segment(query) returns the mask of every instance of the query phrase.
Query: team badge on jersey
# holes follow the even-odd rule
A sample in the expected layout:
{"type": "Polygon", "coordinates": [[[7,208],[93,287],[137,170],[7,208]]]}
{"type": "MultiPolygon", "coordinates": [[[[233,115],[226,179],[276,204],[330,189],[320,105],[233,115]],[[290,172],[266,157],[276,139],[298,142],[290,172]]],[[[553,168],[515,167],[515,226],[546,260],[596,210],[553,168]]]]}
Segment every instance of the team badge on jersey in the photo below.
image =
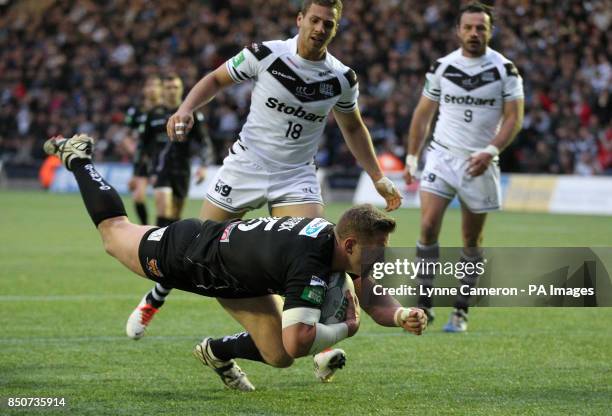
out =
{"type": "Polygon", "coordinates": [[[160,241],[167,228],[168,227],[164,227],[154,231],[148,236],[147,240],[150,241],[160,241]]]}
{"type": "Polygon", "coordinates": [[[240,222],[235,222],[231,223],[227,226],[226,227],[223,232],[220,239],[220,242],[229,242],[229,238],[232,231],[239,223],[240,222]]]}
{"type": "Polygon", "coordinates": [[[311,303],[318,306],[322,305],[325,298],[325,294],[327,287],[327,285],[324,280],[314,275],[311,277],[311,281],[309,285],[305,287],[301,295],[301,299],[311,303]]]}
{"type": "Polygon", "coordinates": [[[321,218],[316,218],[309,222],[306,226],[300,230],[299,235],[304,235],[309,237],[316,238],[319,234],[327,225],[331,225],[331,223],[321,218]]]}
{"type": "Polygon", "coordinates": [[[319,88],[319,92],[323,95],[330,97],[333,97],[335,94],[334,90],[334,86],[332,84],[324,83],[320,83],[319,88]]]}
{"type": "Polygon", "coordinates": [[[150,274],[156,277],[163,277],[163,274],[159,268],[158,262],[157,259],[148,259],[147,257],[146,267],[150,274]]]}
{"type": "Polygon", "coordinates": [[[232,64],[235,68],[239,66],[245,60],[244,51],[242,51],[232,59],[232,64]]]}

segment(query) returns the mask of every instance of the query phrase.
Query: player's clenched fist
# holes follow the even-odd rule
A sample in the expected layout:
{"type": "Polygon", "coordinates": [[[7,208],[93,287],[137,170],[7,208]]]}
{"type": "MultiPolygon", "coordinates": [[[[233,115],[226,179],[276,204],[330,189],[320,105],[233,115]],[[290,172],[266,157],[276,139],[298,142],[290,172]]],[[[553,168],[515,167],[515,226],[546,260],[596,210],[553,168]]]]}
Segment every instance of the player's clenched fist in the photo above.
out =
{"type": "Polygon", "coordinates": [[[180,111],[180,109],[169,118],[166,126],[167,130],[167,134],[171,141],[183,141],[193,126],[194,122],[193,114],[180,111]]]}
{"type": "Polygon", "coordinates": [[[395,321],[397,325],[403,328],[407,331],[412,333],[416,335],[421,335],[427,326],[427,317],[423,310],[418,308],[406,308],[402,307],[397,309],[395,313],[395,321]]]}

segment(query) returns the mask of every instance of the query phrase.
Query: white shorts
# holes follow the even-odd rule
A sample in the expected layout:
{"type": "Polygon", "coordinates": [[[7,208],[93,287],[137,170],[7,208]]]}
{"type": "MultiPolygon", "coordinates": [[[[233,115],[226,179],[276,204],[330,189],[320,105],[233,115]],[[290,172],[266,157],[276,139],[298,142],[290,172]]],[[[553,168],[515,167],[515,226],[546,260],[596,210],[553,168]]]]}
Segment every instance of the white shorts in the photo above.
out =
{"type": "Polygon", "coordinates": [[[467,173],[469,154],[460,156],[445,149],[439,143],[431,143],[428,147],[425,166],[421,176],[420,186],[421,190],[452,200],[456,194],[459,199],[471,212],[478,213],[499,210],[501,206],[500,170],[496,159],[481,176],[473,177],[467,173]]]}
{"type": "Polygon", "coordinates": [[[273,207],[311,203],[323,204],[320,185],[316,175],[316,168],[314,164],[305,165],[285,170],[269,170],[249,152],[241,142],[237,141],[233,145],[228,156],[224,159],[223,164],[207,191],[206,198],[213,204],[228,212],[239,213],[259,208],[268,202],[269,209],[273,207]]]}

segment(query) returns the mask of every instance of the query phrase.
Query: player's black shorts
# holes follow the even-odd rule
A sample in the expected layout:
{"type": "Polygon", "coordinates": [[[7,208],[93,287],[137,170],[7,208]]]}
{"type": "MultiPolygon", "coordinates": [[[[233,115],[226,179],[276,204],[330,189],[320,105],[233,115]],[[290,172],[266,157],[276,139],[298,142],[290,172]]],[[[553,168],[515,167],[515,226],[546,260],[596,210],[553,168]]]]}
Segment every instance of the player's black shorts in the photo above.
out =
{"type": "Polygon", "coordinates": [[[139,257],[140,263],[148,278],[159,283],[168,288],[175,288],[209,297],[232,298],[244,298],[260,296],[268,294],[267,290],[255,291],[238,290],[225,286],[216,288],[214,284],[202,284],[206,277],[202,277],[200,268],[200,276],[194,271],[197,267],[189,261],[188,250],[195,239],[219,239],[219,228],[214,226],[207,227],[203,221],[196,219],[187,219],[175,222],[164,228],[154,228],[145,233],[139,245],[139,257]]]}
{"type": "Polygon", "coordinates": [[[152,174],[152,170],[149,162],[140,161],[138,162],[133,163],[133,176],[138,177],[148,177],[152,174]]]}
{"type": "Polygon", "coordinates": [[[190,183],[190,175],[189,171],[172,171],[164,169],[159,172],[154,188],[168,187],[172,189],[173,197],[180,199],[184,199],[187,197],[190,183]]]}

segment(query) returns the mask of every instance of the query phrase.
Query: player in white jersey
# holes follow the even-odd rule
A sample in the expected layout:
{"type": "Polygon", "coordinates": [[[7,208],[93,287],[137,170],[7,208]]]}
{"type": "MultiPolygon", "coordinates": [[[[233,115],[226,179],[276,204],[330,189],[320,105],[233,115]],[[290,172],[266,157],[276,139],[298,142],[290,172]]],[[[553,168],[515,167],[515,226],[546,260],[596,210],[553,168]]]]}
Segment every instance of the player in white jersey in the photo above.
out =
{"type": "MultiPolygon", "coordinates": [[[[421,143],[427,137],[434,114],[440,110],[432,141],[426,150],[426,161],[421,177],[420,187],[421,209],[421,229],[417,249],[417,257],[435,262],[439,256],[438,238],[444,214],[449,202],[457,195],[461,203],[463,251],[461,261],[476,264],[482,257],[480,246],[487,212],[501,209],[500,176],[497,156],[515,137],[522,125],[524,102],[522,80],[512,62],[488,47],[492,32],[492,16],[489,8],[479,3],[471,3],[461,9],[457,27],[460,48],[435,62],[428,71],[422,96],[415,110],[409,132],[405,176],[406,183],[411,183],[416,172],[421,143]]],[[[448,332],[464,332],[467,328],[468,296],[458,296],[454,310],[444,330],[448,332]]],[[[418,305],[426,310],[431,322],[433,315],[431,297],[420,296],[418,305]]],[[[433,287],[433,274],[422,273],[419,277],[420,287],[433,287]]],[[[474,286],[477,280],[477,275],[468,275],[461,281],[461,285],[474,286]]]]}
{"type": "MultiPolygon", "coordinates": [[[[210,102],[219,91],[229,86],[249,80],[254,80],[250,110],[247,120],[207,193],[201,212],[201,218],[221,221],[241,217],[248,211],[268,203],[272,216],[323,217],[321,193],[313,162],[328,115],[332,111],[349,147],[358,162],[371,177],[378,191],[386,201],[388,211],[398,208],[402,197],[390,180],[384,176],[379,166],[368,130],[363,122],[357,105],[358,85],[355,73],[330,54],[326,48],[336,33],[342,10],[342,2],[338,0],[305,0],[297,17],[298,35],[291,39],[251,44],[218,68],[204,77],[195,85],[177,111],[168,121],[167,128],[171,140],[183,140],[193,124],[192,112],[210,102]]],[[[136,339],[141,337],[151,318],[162,304],[170,289],[157,285],[141,302],[128,320],[127,331],[129,336],[136,339]]],[[[253,340],[262,354],[284,358],[283,347],[263,337],[253,340]]],[[[227,300],[222,306],[238,319],[253,319],[244,315],[244,301],[227,300]]],[[[277,295],[269,295],[266,308],[261,307],[264,302],[259,301],[252,308],[259,309],[262,314],[278,309],[282,301],[277,295]]],[[[280,326],[280,322],[264,322],[260,325],[280,326]]],[[[230,337],[226,337],[228,344],[236,341],[230,337]]]]}

